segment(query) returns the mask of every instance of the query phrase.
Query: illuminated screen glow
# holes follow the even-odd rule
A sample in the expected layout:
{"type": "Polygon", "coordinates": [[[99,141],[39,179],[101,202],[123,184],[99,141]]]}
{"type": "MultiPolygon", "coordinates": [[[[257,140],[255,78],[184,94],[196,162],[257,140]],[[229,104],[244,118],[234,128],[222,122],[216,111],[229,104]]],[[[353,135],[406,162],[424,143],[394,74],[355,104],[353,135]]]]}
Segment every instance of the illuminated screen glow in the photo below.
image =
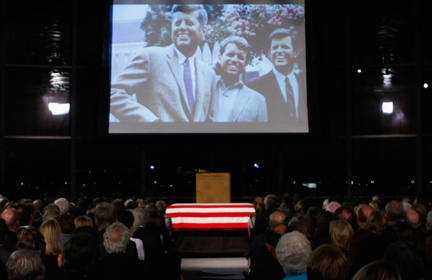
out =
{"type": "Polygon", "coordinates": [[[116,2],[112,6],[111,71],[109,133],[309,133],[306,80],[305,17],[304,1],[297,1],[292,4],[224,4],[202,5],[203,10],[189,10],[181,5],[120,4],[116,2]],[[209,20],[205,24],[205,14],[209,20]]]}

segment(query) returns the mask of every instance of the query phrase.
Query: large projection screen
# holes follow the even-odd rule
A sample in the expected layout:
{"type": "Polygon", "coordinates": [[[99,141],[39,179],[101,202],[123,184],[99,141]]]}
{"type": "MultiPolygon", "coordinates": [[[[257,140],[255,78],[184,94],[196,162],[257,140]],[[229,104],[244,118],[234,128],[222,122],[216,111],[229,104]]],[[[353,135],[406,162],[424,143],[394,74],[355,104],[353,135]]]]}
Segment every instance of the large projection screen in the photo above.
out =
{"type": "Polygon", "coordinates": [[[169,4],[143,4],[142,0],[137,4],[118,0],[113,2],[111,16],[111,60],[109,133],[149,133],[153,134],[166,133],[309,133],[306,79],[305,9],[304,0],[271,4],[270,0],[262,4],[224,4],[220,1],[210,4],[180,4],[173,2],[169,4]]]}

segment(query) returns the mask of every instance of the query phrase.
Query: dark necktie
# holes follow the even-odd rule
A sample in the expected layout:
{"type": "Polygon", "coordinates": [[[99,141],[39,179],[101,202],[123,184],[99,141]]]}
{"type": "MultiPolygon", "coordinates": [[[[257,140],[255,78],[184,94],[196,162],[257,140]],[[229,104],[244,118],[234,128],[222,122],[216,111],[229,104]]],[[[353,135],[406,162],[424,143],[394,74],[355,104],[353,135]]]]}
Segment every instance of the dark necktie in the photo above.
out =
{"type": "Polygon", "coordinates": [[[190,67],[189,60],[187,57],[184,63],[184,79],[185,87],[187,95],[188,103],[191,113],[193,113],[195,101],[193,93],[193,85],[190,67]]]}
{"type": "Polygon", "coordinates": [[[286,94],[287,100],[287,102],[288,112],[291,118],[292,117],[297,118],[296,115],[296,111],[295,102],[294,98],[293,89],[287,76],[285,79],[286,94]]]}

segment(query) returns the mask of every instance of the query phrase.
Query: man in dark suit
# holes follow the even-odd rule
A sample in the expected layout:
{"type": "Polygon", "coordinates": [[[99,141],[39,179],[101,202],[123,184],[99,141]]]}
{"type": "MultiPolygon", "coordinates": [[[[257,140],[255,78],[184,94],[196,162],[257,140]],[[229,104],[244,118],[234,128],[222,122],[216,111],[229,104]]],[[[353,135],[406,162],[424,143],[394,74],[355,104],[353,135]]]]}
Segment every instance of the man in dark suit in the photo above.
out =
{"type": "Polygon", "coordinates": [[[0,262],[1,262],[5,265],[7,262],[11,254],[11,252],[10,252],[3,247],[4,243],[5,243],[8,230],[9,230],[4,220],[0,218],[0,262]]]}
{"type": "Polygon", "coordinates": [[[145,49],[132,60],[131,64],[126,67],[124,72],[114,79],[111,88],[111,113],[122,122],[204,122],[214,115],[211,103],[215,85],[215,74],[213,70],[195,56],[199,44],[206,33],[207,27],[207,14],[202,5],[174,5],[172,11],[173,16],[171,37],[174,44],[167,47],[150,47],[145,49]],[[136,100],[132,97],[136,93],[136,100]]]}
{"type": "Polygon", "coordinates": [[[5,210],[1,213],[1,218],[4,219],[8,227],[7,238],[5,244],[3,245],[5,249],[6,249],[10,252],[14,252],[17,242],[17,233],[19,229],[19,213],[13,208],[9,208],[5,210]]]}
{"type": "Polygon", "coordinates": [[[280,123],[287,127],[290,131],[297,132],[308,132],[308,120],[306,90],[306,81],[302,71],[294,68],[296,58],[300,52],[297,44],[297,33],[292,29],[284,29],[280,28],[271,33],[270,37],[271,43],[269,55],[274,67],[270,72],[260,77],[251,80],[248,84],[249,87],[264,95],[267,103],[268,121],[271,123],[280,123]]]}
{"type": "Polygon", "coordinates": [[[219,74],[217,84],[217,96],[218,100],[215,118],[215,122],[267,122],[267,108],[265,98],[259,93],[245,86],[240,79],[240,75],[244,70],[247,64],[248,51],[250,46],[244,37],[231,36],[222,41],[220,47],[220,53],[218,61],[218,69],[219,74]]]}
{"type": "MultiPolygon", "coordinates": [[[[104,235],[106,228],[114,223],[117,219],[117,215],[115,207],[109,203],[105,202],[101,202],[96,206],[95,215],[95,222],[98,229],[98,235],[101,246],[101,258],[108,254],[104,245],[104,235]]],[[[134,259],[138,259],[138,254],[135,243],[131,240],[127,245],[126,254],[134,259]]]]}

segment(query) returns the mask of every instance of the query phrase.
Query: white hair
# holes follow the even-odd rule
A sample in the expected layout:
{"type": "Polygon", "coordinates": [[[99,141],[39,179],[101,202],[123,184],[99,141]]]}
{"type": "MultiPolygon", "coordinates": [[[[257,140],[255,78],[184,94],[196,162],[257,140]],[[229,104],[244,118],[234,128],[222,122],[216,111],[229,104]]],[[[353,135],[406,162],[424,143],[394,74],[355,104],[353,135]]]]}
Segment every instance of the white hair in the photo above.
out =
{"type": "Polygon", "coordinates": [[[337,203],[339,202],[334,201],[332,202],[330,202],[327,206],[325,210],[330,212],[333,213],[339,208],[341,207],[341,204],[337,203]]]}
{"type": "Polygon", "coordinates": [[[65,198],[60,198],[56,200],[55,199],[54,204],[58,206],[60,210],[60,215],[63,215],[68,213],[69,211],[69,201],[65,198]]]}
{"type": "Polygon", "coordinates": [[[277,259],[282,266],[284,271],[288,275],[297,275],[301,274],[306,271],[307,267],[307,261],[312,252],[311,244],[305,235],[297,231],[294,231],[289,233],[282,235],[276,247],[276,253],[277,259]]]}
{"type": "Polygon", "coordinates": [[[130,240],[130,232],[128,228],[124,224],[120,222],[116,222],[111,225],[107,227],[103,236],[104,239],[103,244],[105,248],[108,253],[121,253],[126,251],[128,244],[130,240]]]}

